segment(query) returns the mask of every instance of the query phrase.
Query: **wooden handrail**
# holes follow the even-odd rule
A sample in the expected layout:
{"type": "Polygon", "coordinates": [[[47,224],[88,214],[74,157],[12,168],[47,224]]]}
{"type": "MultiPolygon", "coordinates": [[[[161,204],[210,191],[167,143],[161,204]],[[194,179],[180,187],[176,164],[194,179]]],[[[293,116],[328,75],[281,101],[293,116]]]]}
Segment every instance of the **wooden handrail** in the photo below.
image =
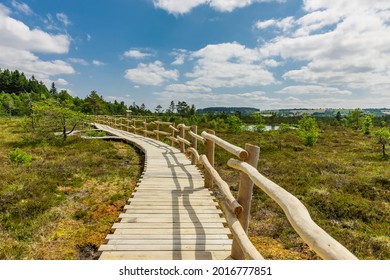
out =
{"type": "Polygon", "coordinates": [[[167,138],[176,143],[179,143],[179,140],[177,138],[171,136],[167,137],[167,138]]]}
{"type": "Polygon", "coordinates": [[[214,169],[205,155],[200,155],[200,161],[203,165],[205,168],[213,178],[213,179],[219,188],[221,192],[225,199],[228,203],[227,205],[229,210],[236,215],[238,215],[243,209],[242,207],[233,196],[227,183],[223,180],[215,169],[214,169]]]}
{"type": "Polygon", "coordinates": [[[159,134],[166,136],[171,136],[172,134],[168,132],[157,130],[153,130],[154,133],[159,134]]]}
{"type": "Polygon", "coordinates": [[[177,140],[182,143],[186,144],[187,146],[191,146],[191,142],[190,142],[187,140],[179,136],[177,136],[177,140]]]}
{"type": "Polygon", "coordinates": [[[307,244],[324,259],[357,259],[356,257],[337,241],[334,239],[312,220],[308,211],[304,205],[294,196],[258,172],[257,169],[246,163],[235,159],[230,159],[227,165],[246,173],[254,183],[270,196],[283,210],[292,226],[307,244]]]}
{"type": "Polygon", "coordinates": [[[187,126],[184,124],[180,124],[176,127],[181,128],[183,128],[185,130],[190,130],[191,128],[191,126],[187,126]]]}
{"type": "Polygon", "coordinates": [[[222,207],[227,219],[229,227],[235,239],[238,243],[242,249],[247,258],[253,260],[264,260],[264,258],[257,250],[249,239],[245,231],[236,217],[231,211],[227,211],[227,207],[226,203],[222,203],[222,207]]]}
{"type": "Polygon", "coordinates": [[[173,130],[175,132],[179,132],[179,129],[178,129],[171,125],[169,125],[169,128],[173,130]]]}
{"type": "Polygon", "coordinates": [[[242,160],[244,160],[248,157],[248,153],[247,151],[228,142],[216,136],[203,131],[201,134],[205,139],[212,141],[219,146],[232,154],[236,156],[242,160]]]}
{"type": "Polygon", "coordinates": [[[195,160],[197,164],[200,160],[200,156],[198,152],[195,148],[191,147],[190,147],[186,149],[188,150],[187,151],[192,153],[195,157],[195,160]]]}
{"type": "Polygon", "coordinates": [[[189,135],[190,135],[200,141],[204,144],[206,141],[206,139],[199,135],[191,131],[188,131],[189,135]]]}

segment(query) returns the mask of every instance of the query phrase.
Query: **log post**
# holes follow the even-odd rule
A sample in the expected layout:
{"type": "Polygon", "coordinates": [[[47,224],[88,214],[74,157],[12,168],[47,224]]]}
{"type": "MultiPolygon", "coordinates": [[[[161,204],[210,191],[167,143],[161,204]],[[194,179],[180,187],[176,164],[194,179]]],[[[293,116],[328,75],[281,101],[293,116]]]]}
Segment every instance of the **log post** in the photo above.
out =
{"type": "MultiPolygon", "coordinates": [[[[206,156],[211,166],[214,167],[215,149],[215,144],[212,140],[208,140],[208,138],[205,143],[206,151],[206,156]]],[[[213,184],[213,179],[210,173],[206,171],[205,176],[205,186],[208,188],[212,188],[213,184]]],[[[215,135],[215,131],[211,130],[208,130],[208,133],[214,135],[215,135]]]]}
{"type": "MultiPolygon", "coordinates": [[[[185,136],[185,130],[183,125],[180,125],[179,132],[179,136],[182,138],[186,137],[185,136]]],[[[182,142],[179,143],[180,150],[183,154],[185,150],[185,144],[182,142]]]]}
{"type": "MultiPolygon", "coordinates": [[[[245,232],[248,233],[248,229],[250,216],[251,204],[253,188],[253,183],[249,176],[242,171],[240,177],[239,189],[238,193],[237,198],[238,203],[243,207],[243,210],[237,217],[245,232]]],[[[245,162],[256,168],[258,164],[260,149],[260,147],[249,144],[245,144],[245,149],[248,153],[248,157],[245,162]]],[[[240,247],[237,240],[233,239],[231,255],[232,258],[237,260],[241,259],[245,259],[245,255],[243,251],[240,247]]]]}
{"type": "MultiPolygon", "coordinates": [[[[159,137],[159,132],[156,132],[156,140],[160,141],[158,140],[160,140],[159,137]]],[[[156,126],[156,130],[159,131],[160,126],[158,122],[157,122],[156,126]]]]}
{"type": "MultiPolygon", "coordinates": [[[[192,136],[191,139],[191,145],[196,151],[197,149],[197,140],[196,138],[192,136]]],[[[193,154],[192,153],[191,160],[191,164],[195,165],[196,163],[196,156],[193,154]]],[[[196,134],[197,134],[197,127],[196,125],[192,125],[191,127],[191,131],[196,134]]]]}
{"type": "MultiPolygon", "coordinates": [[[[176,130],[172,129],[172,137],[175,138],[175,131],[176,130]]],[[[175,141],[171,140],[171,146],[174,147],[174,142],[175,141]]],[[[173,121],[172,126],[173,127],[175,127],[175,123],[173,121]]]]}
{"type": "Polygon", "coordinates": [[[144,124],[144,137],[147,137],[147,127],[146,118],[143,124],[144,124]]]}

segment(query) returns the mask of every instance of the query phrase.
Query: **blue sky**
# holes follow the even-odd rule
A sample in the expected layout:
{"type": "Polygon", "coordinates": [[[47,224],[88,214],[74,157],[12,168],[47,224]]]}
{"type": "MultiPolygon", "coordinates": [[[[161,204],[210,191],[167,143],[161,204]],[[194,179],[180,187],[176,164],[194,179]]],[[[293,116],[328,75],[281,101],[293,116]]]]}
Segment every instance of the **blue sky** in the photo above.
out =
{"type": "Polygon", "coordinates": [[[73,0],[32,0],[28,1],[0,0],[0,68],[17,69],[23,71],[28,77],[32,75],[49,85],[54,81],[58,89],[66,89],[74,96],[85,97],[94,89],[107,100],[125,101],[129,105],[135,102],[139,105],[143,103],[152,110],[158,105],[167,108],[171,100],[183,100],[200,108],[211,106],[249,106],[261,109],[299,108],[355,108],[390,107],[390,1],[386,0],[300,0],[113,0],[109,1],[73,0]]]}

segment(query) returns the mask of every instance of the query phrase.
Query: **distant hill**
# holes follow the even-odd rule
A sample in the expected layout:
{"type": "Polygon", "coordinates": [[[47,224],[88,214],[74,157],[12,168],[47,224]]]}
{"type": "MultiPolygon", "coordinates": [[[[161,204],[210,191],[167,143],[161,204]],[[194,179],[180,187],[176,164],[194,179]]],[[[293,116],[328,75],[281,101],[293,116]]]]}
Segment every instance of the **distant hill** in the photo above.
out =
{"type": "Polygon", "coordinates": [[[251,115],[254,113],[260,113],[260,110],[256,108],[246,107],[209,107],[205,108],[196,110],[197,115],[198,114],[221,114],[232,115],[236,114],[247,115],[251,115]]]}
{"type": "MultiPolygon", "coordinates": [[[[276,113],[280,115],[287,116],[297,116],[305,114],[309,115],[318,116],[336,116],[339,111],[341,115],[347,115],[355,109],[345,109],[341,108],[337,109],[330,108],[322,109],[315,109],[299,108],[294,109],[287,109],[269,110],[265,110],[260,112],[263,114],[269,114],[276,113]]],[[[390,115],[390,108],[370,108],[368,109],[361,109],[364,113],[368,114],[372,114],[376,116],[381,116],[390,115]]]]}

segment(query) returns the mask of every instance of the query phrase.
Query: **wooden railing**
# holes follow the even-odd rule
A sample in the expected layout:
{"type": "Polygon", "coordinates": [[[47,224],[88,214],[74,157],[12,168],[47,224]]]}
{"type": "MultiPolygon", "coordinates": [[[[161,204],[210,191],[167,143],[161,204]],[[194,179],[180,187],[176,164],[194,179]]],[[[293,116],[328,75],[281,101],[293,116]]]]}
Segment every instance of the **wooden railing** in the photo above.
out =
{"type": "Polygon", "coordinates": [[[95,122],[108,125],[116,128],[145,136],[153,136],[159,141],[169,142],[172,146],[177,145],[180,151],[190,156],[192,164],[201,164],[205,170],[205,186],[211,188],[216,185],[223,197],[220,203],[233,236],[233,242],[231,254],[232,259],[264,259],[248,238],[248,232],[253,186],[257,186],[272,198],[282,208],[290,223],[303,240],[323,259],[357,259],[354,255],[316,224],[311,218],[307,209],[297,198],[275,183],[265,177],[257,170],[260,148],[246,143],[244,150],[216,136],[214,131],[204,131],[199,135],[197,131],[197,126],[187,126],[183,124],[175,125],[174,123],[157,121],[149,122],[119,117],[95,116],[95,122]],[[236,199],[231,192],[229,185],[224,181],[214,167],[215,144],[237,157],[226,162],[229,167],[241,171],[239,189],[236,199]],[[199,155],[198,146],[199,142],[205,145],[205,154],[199,155]]]}

